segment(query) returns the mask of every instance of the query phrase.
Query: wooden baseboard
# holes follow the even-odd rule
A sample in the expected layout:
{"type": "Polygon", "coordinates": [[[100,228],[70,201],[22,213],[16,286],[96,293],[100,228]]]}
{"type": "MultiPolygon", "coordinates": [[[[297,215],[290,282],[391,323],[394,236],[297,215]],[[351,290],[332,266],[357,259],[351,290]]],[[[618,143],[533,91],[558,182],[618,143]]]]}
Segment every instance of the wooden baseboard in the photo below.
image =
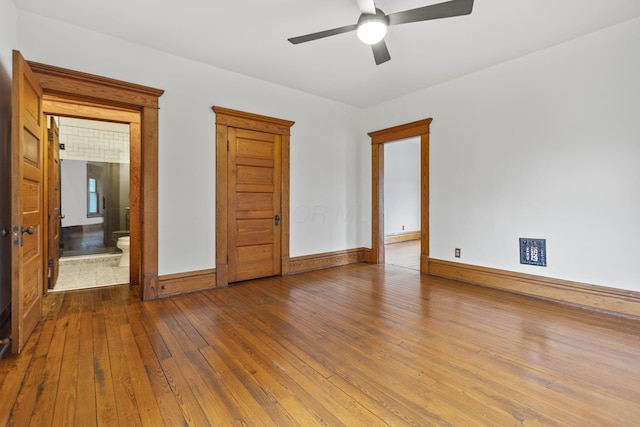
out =
{"type": "Polygon", "coordinates": [[[563,280],[508,271],[470,265],[435,259],[428,259],[428,272],[432,275],[527,295],[547,299],[613,314],[635,317],[640,317],[640,292],[630,291],[563,280]]]}
{"type": "Polygon", "coordinates": [[[412,231],[410,232],[405,232],[394,234],[385,235],[384,240],[384,244],[396,243],[414,240],[419,240],[421,237],[421,231],[412,231]]]}
{"type": "MultiPolygon", "coordinates": [[[[338,266],[365,261],[370,258],[370,249],[362,248],[353,249],[312,255],[291,258],[284,262],[283,275],[293,274],[338,266]]],[[[158,279],[158,298],[174,295],[219,287],[217,284],[217,269],[213,269],[181,273],[160,276],[158,279]]]]}
{"type": "Polygon", "coordinates": [[[353,249],[324,253],[290,258],[289,263],[288,273],[293,274],[322,269],[343,265],[362,262],[370,258],[369,250],[365,248],[358,248],[353,249]]]}
{"type": "Polygon", "coordinates": [[[209,289],[216,287],[216,269],[204,270],[166,275],[158,277],[159,287],[158,297],[163,297],[195,291],[209,289]]]}

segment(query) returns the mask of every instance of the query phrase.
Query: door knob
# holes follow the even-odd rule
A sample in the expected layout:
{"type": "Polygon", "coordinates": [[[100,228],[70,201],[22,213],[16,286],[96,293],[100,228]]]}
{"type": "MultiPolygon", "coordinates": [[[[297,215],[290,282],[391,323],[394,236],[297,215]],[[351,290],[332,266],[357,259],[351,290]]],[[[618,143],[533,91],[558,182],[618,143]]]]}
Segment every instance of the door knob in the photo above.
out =
{"type": "Polygon", "coordinates": [[[278,226],[280,221],[280,216],[276,214],[274,220],[275,218],[275,225],[278,226]]]}
{"type": "Polygon", "coordinates": [[[22,234],[26,233],[30,235],[33,235],[35,231],[34,227],[32,226],[26,228],[23,226],[21,226],[21,232],[22,234]]]}
{"type": "Polygon", "coordinates": [[[3,228],[2,227],[1,233],[2,237],[6,237],[10,235],[11,234],[10,230],[3,228]]]}
{"type": "MultiPolygon", "coordinates": [[[[23,225],[19,227],[21,232],[20,237],[20,246],[24,246],[24,234],[26,233],[30,235],[33,235],[35,232],[35,228],[32,226],[25,228],[23,225]]],[[[16,242],[17,239],[13,241],[16,242]]]]}

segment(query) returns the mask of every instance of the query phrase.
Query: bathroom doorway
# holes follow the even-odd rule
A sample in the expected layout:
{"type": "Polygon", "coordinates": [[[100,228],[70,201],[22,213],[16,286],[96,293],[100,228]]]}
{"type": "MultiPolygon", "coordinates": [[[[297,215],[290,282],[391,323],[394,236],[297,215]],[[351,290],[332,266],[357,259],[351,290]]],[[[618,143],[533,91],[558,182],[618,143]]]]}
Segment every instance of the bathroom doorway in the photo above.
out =
{"type": "Polygon", "coordinates": [[[129,262],[128,239],[131,221],[129,205],[130,193],[130,145],[129,124],[56,116],[55,121],[59,130],[60,163],[60,244],[59,273],[50,291],[62,291],[129,283],[129,262]]]}

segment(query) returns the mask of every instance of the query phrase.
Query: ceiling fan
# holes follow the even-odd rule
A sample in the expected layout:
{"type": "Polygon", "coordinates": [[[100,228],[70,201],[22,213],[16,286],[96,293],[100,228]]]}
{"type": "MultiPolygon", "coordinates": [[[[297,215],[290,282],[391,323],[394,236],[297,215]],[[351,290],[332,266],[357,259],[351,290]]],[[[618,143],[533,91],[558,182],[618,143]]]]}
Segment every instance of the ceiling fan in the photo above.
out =
{"type": "Polygon", "coordinates": [[[388,26],[443,18],[466,15],[472,12],[474,0],[454,0],[390,14],[386,14],[375,6],[374,0],[356,0],[361,13],[357,24],[350,25],[287,39],[293,44],[298,44],[348,32],[355,30],[361,41],[372,46],[375,61],[377,66],[391,59],[384,39],[388,26]]]}

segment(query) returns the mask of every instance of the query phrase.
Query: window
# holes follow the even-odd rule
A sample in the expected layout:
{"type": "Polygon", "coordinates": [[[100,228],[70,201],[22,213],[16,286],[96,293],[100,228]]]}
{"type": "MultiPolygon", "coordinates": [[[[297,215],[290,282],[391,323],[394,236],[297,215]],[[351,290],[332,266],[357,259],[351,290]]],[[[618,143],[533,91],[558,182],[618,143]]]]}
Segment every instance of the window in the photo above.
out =
{"type": "Polygon", "coordinates": [[[96,165],[87,163],[87,217],[93,217],[102,216],[102,212],[100,204],[101,198],[100,191],[102,187],[101,179],[102,173],[102,168],[96,165]]]}
{"type": "Polygon", "coordinates": [[[88,215],[93,215],[98,214],[98,198],[97,187],[95,178],[89,178],[88,183],[88,215]]]}

